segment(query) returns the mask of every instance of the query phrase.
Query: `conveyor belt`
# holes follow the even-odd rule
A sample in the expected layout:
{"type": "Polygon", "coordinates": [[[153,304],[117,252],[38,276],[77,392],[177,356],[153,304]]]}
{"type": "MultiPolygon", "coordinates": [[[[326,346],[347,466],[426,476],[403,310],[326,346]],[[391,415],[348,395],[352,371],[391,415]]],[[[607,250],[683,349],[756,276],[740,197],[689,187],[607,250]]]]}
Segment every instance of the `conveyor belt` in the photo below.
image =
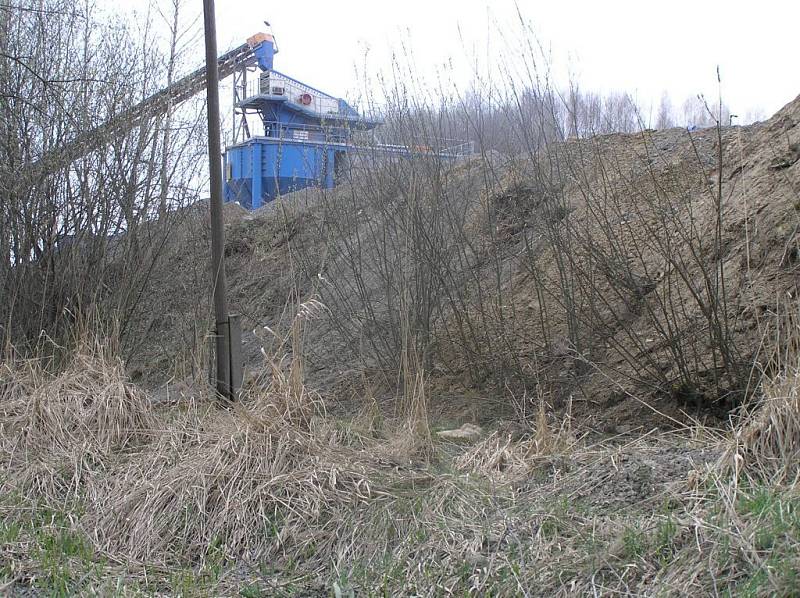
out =
{"type": "MultiPolygon", "coordinates": [[[[66,166],[90,152],[99,148],[110,139],[127,133],[145,120],[166,112],[170,106],[174,106],[192,97],[207,87],[206,67],[202,67],[147,98],[134,106],[115,115],[102,125],[78,135],[70,141],[56,149],[50,150],[32,165],[31,174],[37,174],[44,170],[53,170],[66,166]]],[[[232,74],[236,69],[255,64],[257,60],[254,49],[246,43],[218,57],[219,80],[232,74]]]]}

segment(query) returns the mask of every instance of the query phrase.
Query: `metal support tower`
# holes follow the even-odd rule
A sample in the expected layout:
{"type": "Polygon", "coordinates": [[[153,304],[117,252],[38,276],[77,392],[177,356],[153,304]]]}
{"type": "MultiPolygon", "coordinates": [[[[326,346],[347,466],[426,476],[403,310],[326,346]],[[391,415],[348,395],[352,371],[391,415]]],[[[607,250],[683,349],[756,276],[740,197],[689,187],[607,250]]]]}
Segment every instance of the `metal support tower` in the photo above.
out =
{"type": "Polygon", "coordinates": [[[240,102],[247,97],[247,86],[248,72],[252,69],[245,65],[234,71],[233,76],[233,145],[247,139],[251,136],[246,116],[246,110],[238,107],[240,102]]]}

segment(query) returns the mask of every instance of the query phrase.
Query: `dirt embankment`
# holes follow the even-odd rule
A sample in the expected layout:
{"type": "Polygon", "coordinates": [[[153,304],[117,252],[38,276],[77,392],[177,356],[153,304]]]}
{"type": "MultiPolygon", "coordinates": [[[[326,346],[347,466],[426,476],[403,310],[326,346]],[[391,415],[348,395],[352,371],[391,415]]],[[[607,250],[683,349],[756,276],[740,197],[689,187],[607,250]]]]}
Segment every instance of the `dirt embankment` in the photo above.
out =
{"type": "MultiPolygon", "coordinates": [[[[330,193],[303,191],[252,214],[229,205],[226,250],[232,308],[245,316],[245,358],[251,373],[262,367],[262,347],[269,347],[303,301],[315,295],[328,307],[306,330],[307,379],[333,404],[371,393],[390,396],[395,392],[405,330],[412,332],[434,396],[431,404],[460,422],[490,417],[500,409],[526,411],[530,395],[583,416],[588,425],[597,429],[671,423],[686,416],[722,416],[746,399],[752,364],[768,370],[773,356],[766,349],[781,345],[780,322],[789,317],[798,292],[800,200],[800,97],[763,124],[691,132],[677,129],[567,141],[532,157],[478,159],[432,174],[416,164],[413,176],[351,182],[330,193]]],[[[191,218],[177,237],[145,307],[159,314],[148,326],[153,343],[140,353],[135,372],[149,379],[155,371],[202,376],[208,315],[205,230],[202,219],[191,218]]]]}

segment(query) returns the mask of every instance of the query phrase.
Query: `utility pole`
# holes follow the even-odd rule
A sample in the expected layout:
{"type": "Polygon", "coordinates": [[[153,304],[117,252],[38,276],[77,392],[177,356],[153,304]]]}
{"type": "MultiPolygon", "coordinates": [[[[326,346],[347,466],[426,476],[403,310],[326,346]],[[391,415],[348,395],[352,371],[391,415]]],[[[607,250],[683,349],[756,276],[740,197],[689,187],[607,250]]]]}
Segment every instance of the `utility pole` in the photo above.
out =
{"type": "Polygon", "coordinates": [[[214,296],[216,363],[216,389],[219,396],[225,400],[233,400],[235,393],[231,380],[230,342],[231,338],[226,293],[226,281],[224,257],[224,236],[222,194],[222,177],[219,106],[219,81],[214,0],[203,0],[204,14],[207,86],[208,141],[210,186],[211,234],[212,248],[211,270],[214,296]]]}

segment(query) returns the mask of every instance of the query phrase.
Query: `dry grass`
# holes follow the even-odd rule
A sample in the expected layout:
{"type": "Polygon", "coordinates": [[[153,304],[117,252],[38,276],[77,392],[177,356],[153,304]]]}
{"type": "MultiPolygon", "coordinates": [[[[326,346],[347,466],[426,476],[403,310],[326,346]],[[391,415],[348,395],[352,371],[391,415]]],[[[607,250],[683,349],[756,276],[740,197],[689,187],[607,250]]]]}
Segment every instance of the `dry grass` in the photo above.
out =
{"type": "Polygon", "coordinates": [[[71,361],[62,372],[54,376],[47,374],[35,360],[18,363],[14,368],[4,363],[2,386],[5,390],[0,405],[0,427],[5,466],[12,486],[16,485],[32,496],[55,499],[78,494],[91,471],[104,466],[112,458],[149,439],[155,423],[149,399],[142,391],[128,382],[124,367],[120,360],[108,355],[99,339],[88,337],[79,342],[71,361]]]}
{"type": "Polygon", "coordinates": [[[756,472],[760,477],[766,477],[776,483],[797,483],[800,472],[800,369],[793,368],[780,374],[763,385],[763,403],[758,410],[745,420],[736,434],[728,455],[730,464],[735,472],[748,473],[756,472]]]}
{"type": "Polygon", "coordinates": [[[420,462],[427,463],[434,459],[436,454],[429,422],[425,375],[423,371],[418,370],[407,376],[402,410],[396,433],[391,434],[389,441],[383,448],[383,452],[389,456],[411,462],[420,462]]]}
{"type": "Polygon", "coordinates": [[[125,477],[119,487],[110,487],[111,500],[99,506],[95,524],[101,546],[107,550],[148,562],[202,559],[212,545],[220,547],[226,555],[256,559],[273,558],[285,550],[302,553],[305,547],[323,542],[326,535],[335,533],[334,513],[342,505],[351,505],[370,497],[370,486],[363,472],[332,448],[319,442],[312,431],[305,431],[287,421],[273,418],[270,410],[257,407],[251,411],[243,407],[230,414],[218,414],[205,424],[209,429],[196,444],[184,448],[165,465],[156,463],[150,470],[137,463],[136,478],[125,477]]]}
{"type": "Polygon", "coordinates": [[[182,423],[192,441],[166,447],[161,443],[128,463],[124,475],[118,475],[106,494],[113,498],[95,505],[90,525],[96,532],[96,540],[103,550],[145,562],[201,561],[212,547],[229,557],[257,560],[275,559],[284,554],[308,554],[309,561],[335,537],[338,512],[371,498],[371,487],[366,466],[360,465],[352,450],[336,445],[323,421],[320,398],[306,388],[303,378],[302,325],[325,307],[313,300],[299,305],[289,331],[266,356],[265,374],[230,412],[212,412],[197,421],[182,423]],[[290,346],[290,354],[280,352],[290,346]]]}
{"type": "Polygon", "coordinates": [[[565,456],[570,454],[578,443],[572,428],[571,416],[567,413],[556,427],[548,421],[544,400],[540,397],[533,433],[527,438],[515,439],[513,434],[502,430],[496,431],[456,458],[454,465],[460,471],[475,473],[487,476],[497,476],[508,481],[518,480],[530,475],[532,469],[538,467],[542,460],[557,456],[565,456]]]}
{"type": "Polygon", "coordinates": [[[425,370],[416,348],[416,340],[410,332],[407,313],[404,309],[401,314],[403,332],[399,375],[402,393],[396,404],[396,413],[401,423],[382,451],[391,457],[411,462],[417,461],[428,463],[436,457],[430,425],[428,399],[425,370]]]}
{"type": "Polygon", "coordinates": [[[499,431],[451,458],[431,438],[423,374],[414,367],[397,433],[382,441],[375,432],[375,402],[348,427],[346,443],[303,382],[301,328],[295,321],[282,339],[283,353],[269,352],[263,377],[230,412],[192,400],[157,413],[143,394],[126,382],[118,362],[84,350],[61,375],[47,377],[28,363],[3,366],[3,443],[18,448],[6,465],[11,472],[44,464],[82,481],[69,486],[76,510],[51,488],[37,487],[37,496],[62,509],[43,516],[35,503],[0,504],[0,572],[14,583],[47,583],[45,591],[68,593],[134,588],[121,593],[229,595],[246,590],[253,595],[306,595],[311,591],[368,594],[543,596],[621,594],[629,595],[740,594],[757,596],[790,594],[800,560],[800,503],[796,488],[799,377],[795,369],[764,385],[764,406],[742,422],[734,434],[700,429],[592,442],[578,433],[568,413],[559,420],[548,414],[541,396],[530,434],[518,437],[499,431]],[[422,445],[438,458],[386,462],[383,456],[400,448],[415,456],[422,445]],[[723,461],[736,467],[718,467],[720,453],[732,446],[723,461]],[[19,432],[23,422],[30,423],[30,434],[19,432]],[[362,426],[371,433],[356,439],[362,426]]]}

